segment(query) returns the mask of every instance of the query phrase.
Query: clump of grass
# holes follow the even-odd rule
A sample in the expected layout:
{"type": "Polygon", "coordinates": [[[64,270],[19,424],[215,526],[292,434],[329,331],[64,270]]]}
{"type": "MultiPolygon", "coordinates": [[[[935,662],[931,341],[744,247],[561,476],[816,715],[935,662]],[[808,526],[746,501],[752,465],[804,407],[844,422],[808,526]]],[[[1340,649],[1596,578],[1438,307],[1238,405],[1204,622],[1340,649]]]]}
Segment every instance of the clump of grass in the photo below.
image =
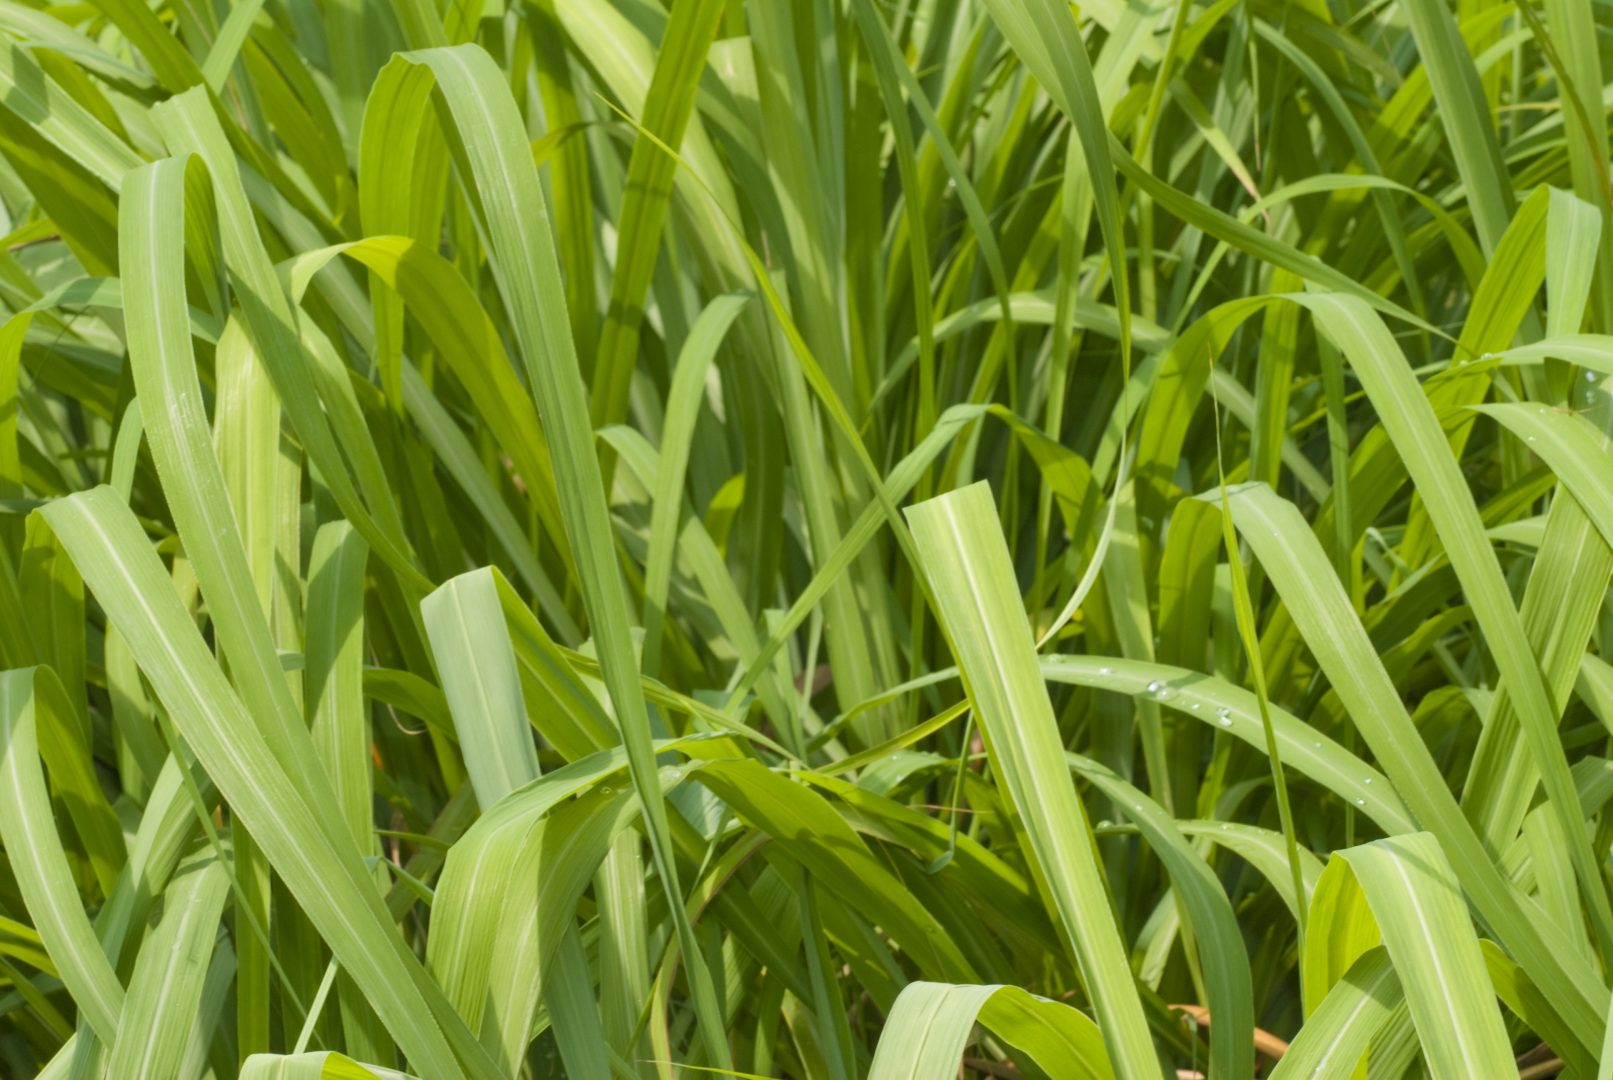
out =
{"type": "Polygon", "coordinates": [[[868,1077],[1608,1077],[1613,671],[1605,660],[1613,534],[1613,262],[1605,14],[1594,0],[1520,4],[1066,4],[1053,0],[528,0],[518,3],[351,0],[41,6],[0,1],[0,1075],[66,1077],[868,1077]]]}

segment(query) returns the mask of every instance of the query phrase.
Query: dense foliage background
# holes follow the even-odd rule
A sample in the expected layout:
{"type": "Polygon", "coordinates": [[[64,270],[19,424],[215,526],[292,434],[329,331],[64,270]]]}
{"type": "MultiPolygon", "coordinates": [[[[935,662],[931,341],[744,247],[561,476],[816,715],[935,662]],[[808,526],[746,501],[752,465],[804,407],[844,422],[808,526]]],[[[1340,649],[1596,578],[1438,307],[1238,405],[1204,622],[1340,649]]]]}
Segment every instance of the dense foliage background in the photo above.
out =
{"type": "Polygon", "coordinates": [[[17,1077],[778,1076],[797,1077],[1613,1077],[1610,1021],[1613,558],[1613,185],[1608,177],[1613,11],[1606,0],[1092,0],[97,0],[0,2],[0,1073],[17,1077]]]}

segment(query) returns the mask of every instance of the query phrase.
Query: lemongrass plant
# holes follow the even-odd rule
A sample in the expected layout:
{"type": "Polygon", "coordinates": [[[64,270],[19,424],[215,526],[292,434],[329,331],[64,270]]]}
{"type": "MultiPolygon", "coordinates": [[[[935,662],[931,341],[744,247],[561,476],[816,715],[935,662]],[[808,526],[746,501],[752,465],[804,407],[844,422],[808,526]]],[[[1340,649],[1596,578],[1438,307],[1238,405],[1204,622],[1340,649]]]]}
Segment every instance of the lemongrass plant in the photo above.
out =
{"type": "Polygon", "coordinates": [[[1613,192],[1609,164],[1613,8],[1606,2],[1009,0],[0,0],[0,1074],[20,1077],[861,1078],[1611,1077],[1613,614],[1613,192]]]}

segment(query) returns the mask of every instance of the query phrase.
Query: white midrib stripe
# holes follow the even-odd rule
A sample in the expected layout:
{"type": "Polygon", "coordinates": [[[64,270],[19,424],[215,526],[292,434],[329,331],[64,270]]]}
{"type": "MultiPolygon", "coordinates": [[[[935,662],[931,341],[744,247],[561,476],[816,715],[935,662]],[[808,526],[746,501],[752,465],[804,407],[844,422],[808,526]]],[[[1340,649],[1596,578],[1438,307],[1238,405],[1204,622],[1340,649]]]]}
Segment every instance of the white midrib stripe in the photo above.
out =
{"type": "MultiPolygon", "coordinates": [[[[163,306],[153,284],[150,323],[154,353],[150,360],[160,386],[179,407],[173,425],[171,444],[181,473],[189,481],[182,486],[195,491],[197,508],[205,525],[202,541],[219,565],[221,582],[230,603],[250,617],[250,612],[260,610],[255,590],[249,597],[250,609],[239,594],[237,576],[229,572],[230,561],[214,523],[216,504],[200,495],[201,482],[208,464],[217,472],[217,460],[204,461],[195,454],[191,441],[184,436],[185,423],[200,411],[199,402],[192,406],[189,399],[169,378],[168,345],[163,306]]],[[[151,241],[147,243],[147,281],[154,284],[162,281],[163,264],[155,238],[156,224],[162,220],[159,214],[161,188],[154,169],[149,182],[146,221],[152,224],[151,241]]],[[[267,684],[279,675],[278,666],[271,671],[263,649],[250,649],[248,658],[230,657],[232,663],[244,660],[258,671],[267,684]]],[[[225,532],[236,523],[226,504],[222,512],[227,518],[222,522],[225,532]]],[[[284,722],[283,704],[270,693],[275,714],[284,722]]],[[[297,777],[287,773],[294,788],[299,788],[297,777]]],[[[190,354],[188,338],[185,351],[190,354]]],[[[278,759],[271,749],[271,757],[278,759]]]]}
{"type": "MultiPolygon", "coordinates": [[[[1329,1045],[1308,1075],[1314,1077],[1326,1075],[1326,1070],[1341,1045],[1340,1040],[1335,1039],[1329,1045]]],[[[1340,1031],[1347,1030],[1356,1017],[1362,1013],[1371,999],[1370,995],[1361,994],[1355,1004],[1340,1023],[1338,1027],[1340,1031]]]]}
{"type": "MultiPolygon", "coordinates": [[[[1389,848],[1390,861],[1401,882],[1410,907],[1416,918],[1424,942],[1429,943],[1426,952],[1432,963],[1436,987],[1448,987],[1453,985],[1446,975],[1440,948],[1434,945],[1434,935],[1420,901],[1418,891],[1407,875],[1399,853],[1389,848]]],[[[1450,1026],[1464,1063],[1464,1075],[1472,1076],[1482,1075],[1473,1065],[1473,1057],[1469,1050],[1465,1036],[1466,1026],[1452,1005],[1453,995],[1437,994],[1431,995],[1443,1002],[1450,1017],[1450,1026]]]]}

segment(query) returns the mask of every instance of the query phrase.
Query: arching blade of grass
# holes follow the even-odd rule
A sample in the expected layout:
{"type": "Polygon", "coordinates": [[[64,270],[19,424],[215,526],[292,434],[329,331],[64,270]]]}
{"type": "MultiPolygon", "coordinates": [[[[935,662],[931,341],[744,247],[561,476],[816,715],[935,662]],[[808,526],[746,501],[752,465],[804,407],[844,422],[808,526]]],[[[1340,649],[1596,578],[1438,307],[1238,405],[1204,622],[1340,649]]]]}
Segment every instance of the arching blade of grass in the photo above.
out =
{"type": "Polygon", "coordinates": [[[955,1076],[971,1029],[976,1019],[1012,1045],[1024,1049],[1032,1061],[1051,1075],[1075,1078],[1099,1078],[1113,1075],[1100,1033],[1088,1017],[1069,1006],[1033,997],[1014,987],[947,985],[923,982],[910,984],[897,1000],[871,1067],[870,1080],[941,1080],[955,1076]]]}
{"type": "MultiPolygon", "coordinates": [[[[1168,690],[1162,701],[1166,706],[1236,738],[1257,750],[1265,749],[1264,723],[1256,695],[1224,680],[1175,667],[1116,658],[1051,656],[1042,659],[1042,677],[1050,682],[1075,684],[1137,696],[1148,692],[1149,685],[1168,690]]],[[[1269,706],[1269,719],[1285,765],[1349,802],[1391,835],[1416,828],[1399,795],[1384,788],[1384,774],[1285,710],[1269,706]]]]}
{"type": "Polygon", "coordinates": [[[1295,623],[1367,743],[1419,824],[1434,835],[1469,899],[1487,925],[1530,973],[1578,1038],[1588,1046],[1595,1040],[1606,989],[1589,965],[1556,947],[1552,937],[1526,910],[1526,899],[1503,877],[1448,791],[1316,540],[1295,509],[1262,485],[1249,485],[1231,492],[1233,518],[1287,607],[1295,623]]]}
{"type": "Polygon", "coordinates": [[[261,1054],[249,1058],[243,1065],[240,1075],[243,1080],[373,1080],[412,1080],[408,1075],[394,1070],[359,1063],[339,1053],[328,1051],[317,1051],[290,1055],[261,1054]]]}
{"type": "Polygon", "coordinates": [[[1386,839],[1340,852],[1335,857],[1349,866],[1374,915],[1390,959],[1402,983],[1424,1058],[1433,1076],[1454,1078],[1505,1073],[1513,1067],[1510,1043],[1485,973],[1482,957],[1455,878],[1437,842],[1430,834],[1422,833],[1386,839]]]}
{"type": "Polygon", "coordinates": [[[907,511],[949,642],[955,652],[995,770],[1007,788],[1013,809],[1023,823],[1027,856],[1036,861],[1081,970],[1112,1060],[1125,1075],[1148,1076],[1160,1072],[1094,855],[1085,812],[1059,759],[1062,751],[1045,686],[1037,671],[1035,650],[988,486],[981,483],[918,505],[907,511]]]}
{"type": "MultiPolygon", "coordinates": [[[[345,416],[333,401],[324,412],[295,324],[295,318],[254,221],[237,162],[209,99],[197,90],[171,99],[154,115],[174,153],[195,154],[206,166],[212,204],[218,215],[211,242],[222,247],[226,268],[236,276],[235,289],[254,347],[267,368],[287,417],[345,516],[364,537],[374,551],[408,584],[419,584],[418,571],[397,541],[401,531],[392,494],[378,474],[377,455],[367,428],[355,433],[350,422],[341,433],[352,438],[340,448],[330,419],[345,416]],[[358,484],[343,459],[358,464],[358,484]]],[[[207,185],[196,192],[206,206],[207,185]]]]}

